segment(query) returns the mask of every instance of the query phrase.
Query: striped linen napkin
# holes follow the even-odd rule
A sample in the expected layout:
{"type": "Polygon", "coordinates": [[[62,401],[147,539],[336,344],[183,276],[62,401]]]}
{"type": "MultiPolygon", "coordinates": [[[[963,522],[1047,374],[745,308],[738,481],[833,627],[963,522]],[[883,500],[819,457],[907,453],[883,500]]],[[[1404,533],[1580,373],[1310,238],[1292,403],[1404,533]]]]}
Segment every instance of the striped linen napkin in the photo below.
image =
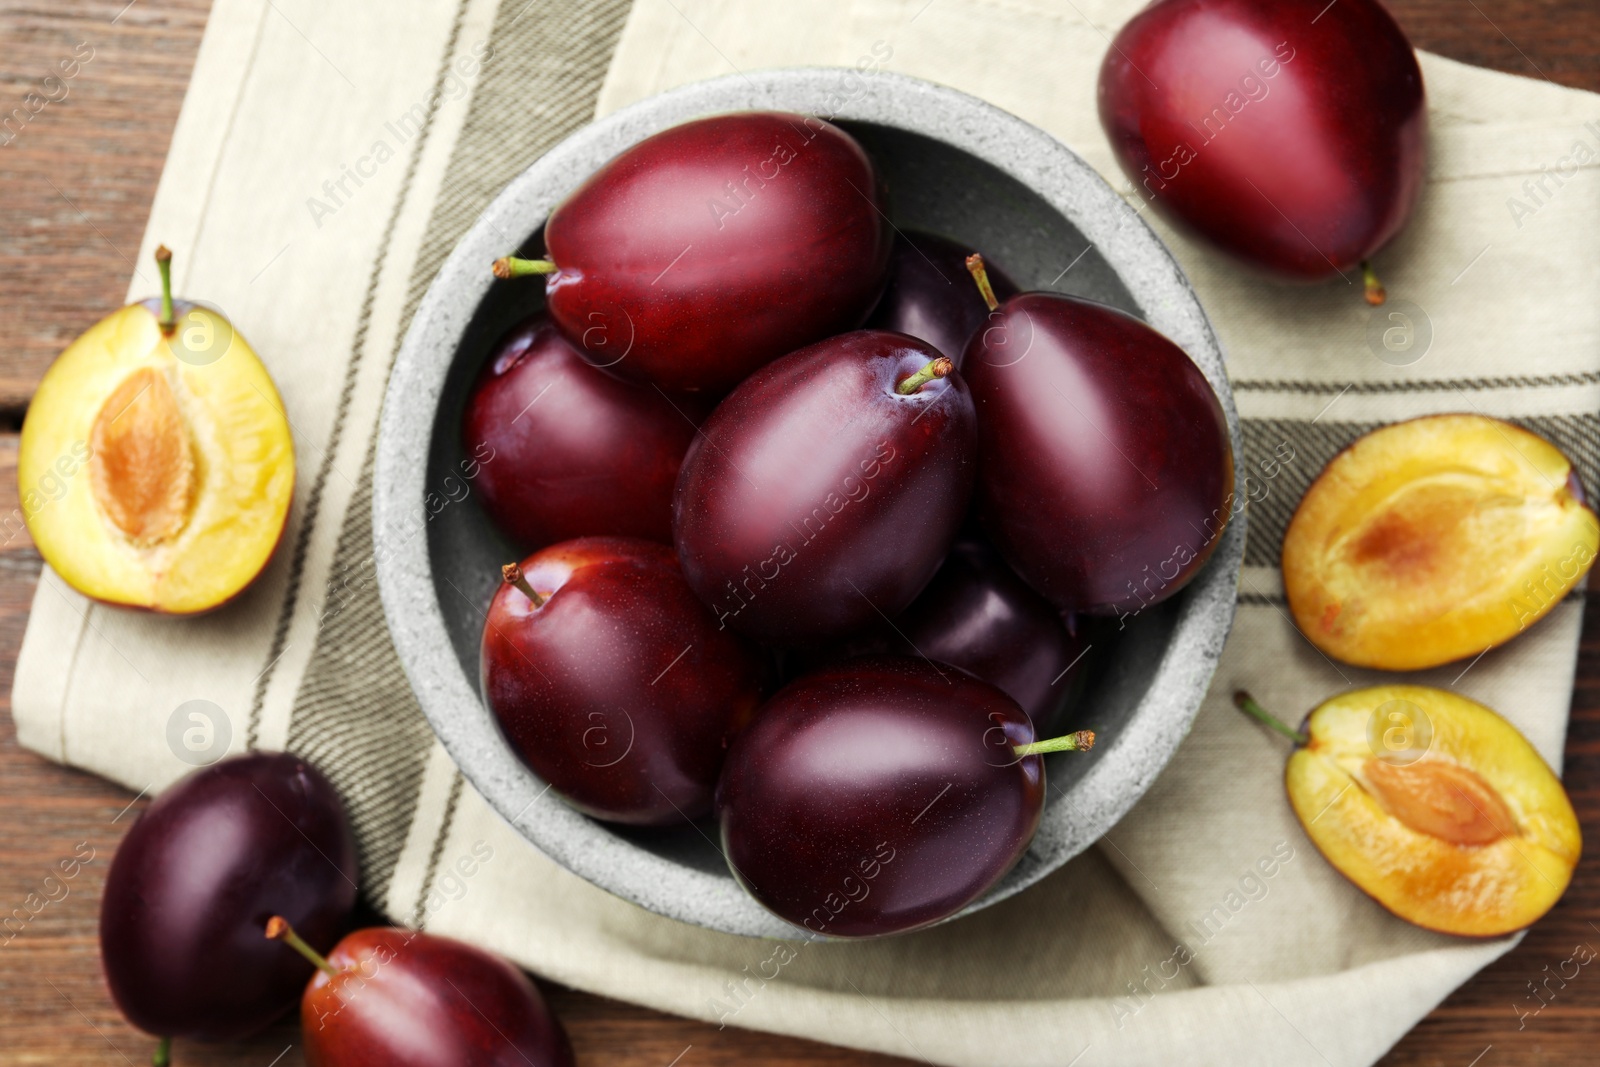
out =
{"type": "MultiPolygon", "coordinates": [[[[165,619],[90,604],[46,569],[36,595],[12,697],[21,742],[44,755],[140,789],[159,789],[190,769],[167,737],[176,709],[198,699],[213,709],[220,749],[291,748],[324,768],[348,800],[358,829],[365,895],[394,919],[484,944],[559,982],[667,1011],[955,1065],[1369,1064],[1455,987],[1514,943],[1451,940],[1397,921],[1339,877],[1306,840],[1282,796],[1282,744],[1232,711],[1227,695],[1242,683],[1287,713],[1379,676],[1329,663],[1288,622],[1276,562],[1287,517],[1320,465],[1359,434],[1386,422],[1438,411],[1479,411],[1513,419],[1554,440],[1600,486],[1600,207],[1592,162],[1600,157],[1600,97],[1422,56],[1431,109],[1430,179],[1411,227],[1379,259],[1393,302],[1373,312],[1352,287],[1282,288],[1241,274],[1151,220],[1188,270],[1224,344],[1244,427],[1242,466],[1256,481],[1238,621],[1192,734],[1141,803],[1094,849],[1032,889],[962,921],[885,942],[790,945],[715,934],[648,914],[567,874],[514,835],[461,778],[421,717],[384,627],[371,561],[372,444],[388,370],[412,310],[451,246],[508,178],[590,118],[676,84],[772,65],[869,65],[939,81],[987,99],[1056,134],[1129,195],[1095,118],[1094,79],[1109,36],[1139,5],[1128,0],[635,0],[394,0],[382,5],[323,5],[311,0],[216,0],[138,262],[163,242],[175,249],[178,290],[220,306],[270,366],[291,417],[301,474],[286,540],[264,577],[228,608],[196,620],[165,619]]],[[[1461,691],[1506,713],[1555,765],[1561,755],[1583,605],[1571,597],[1526,636],[1477,660],[1412,677],[1461,691]]],[[[153,293],[154,272],[141,267],[129,297],[153,293]]]]}

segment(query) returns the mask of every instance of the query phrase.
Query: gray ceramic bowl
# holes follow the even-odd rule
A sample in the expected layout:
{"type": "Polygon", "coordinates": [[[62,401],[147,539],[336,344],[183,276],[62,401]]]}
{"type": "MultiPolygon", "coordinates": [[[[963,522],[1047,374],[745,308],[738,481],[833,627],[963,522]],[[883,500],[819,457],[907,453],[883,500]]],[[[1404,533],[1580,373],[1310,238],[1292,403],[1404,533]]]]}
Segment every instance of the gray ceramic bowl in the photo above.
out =
{"type": "MultiPolygon", "coordinates": [[[[1216,338],[1191,288],[1163,244],[1086,163],[1050,135],[977,99],[918,79],[837,69],[794,69],[751,73],[683,87],[640,102],[577,132],[515,178],[458,244],[421,301],[394,366],[380,425],[374,500],[374,529],[380,588],[391,633],[421,707],[462,772],[495,809],[545,854],[590,882],[662,915],[739,935],[791,937],[797,932],[748,898],[727,872],[709,825],[648,833],[618,829],[586,818],[562,802],[514,756],[479,697],[479,633],[501,562],[514,557],[470,496],[427,519],[426,493],[444,499],[459,482],[459,419],[466,392],[497,336],[543,300],[539,279],[496,284],[487,267],[513,237],[534,248],[547,213],[599,166],[644,137],[698,116],[747,109],[780,109],[830,117],[862,141],[888,179],[896,225],[944,232],[985,251],[1025,288],[1055,289],[1111,303],[1138,315],[1182,346],[1202,369],[1221,399],[1238,454],[1239,426],[1216,338]]],[[[1134,805],[1174,753],[1197,711],[1231,625],[1245,538],[1243,513],[1235,518],[1206,569],[1180,596],[1132,620],[1082,719],[1102,737],[1093,755],[1049,757],[1049,797],[1038,834],[1018,866],[967,911],[980,909],[1031,885],[1092,844],[1134,805]]]]}

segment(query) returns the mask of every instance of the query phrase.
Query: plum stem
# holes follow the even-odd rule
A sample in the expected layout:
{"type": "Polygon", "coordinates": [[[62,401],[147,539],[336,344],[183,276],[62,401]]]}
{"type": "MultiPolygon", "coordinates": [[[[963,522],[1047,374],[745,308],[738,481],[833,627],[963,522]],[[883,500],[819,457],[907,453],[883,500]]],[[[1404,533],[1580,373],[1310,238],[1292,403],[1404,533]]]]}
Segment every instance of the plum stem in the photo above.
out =
{"type": "Polygon", "coordinates": [[[1310,737],[1293,729],[1261,706],[1247,691],[1239,690],[1234,694],[1233,701],[1238,708],[1288,738],[1303,746],[1309,744],[1310,737]]]}
{"type": "Polygon", "coordinates": [[[171,265],[172,253],[164,244],[155,249],[154,257],[158,266],[162,291],[158,325],[164,337],[171,337],[175,330],[175,319],[171,280],[171,265]]]}
{"type": "Polygon", "coordinates": [[[528,581],[520,567],[517,563],[510,563],[502,566],[502,575],[505,582],[516,587],[529,599],[536,608],[542,606],[548,598],[539,594],[528,581]]]}
{"type": "Polygon", "coordinates": [[[1372,306],[1379,306],[1385,303],[1387,294],[1384,286],[1368,260],[1362,260],[1360,266],[1364,287],[1365,300],[1372,306]]]}
{"type": "Polygon", "coordinates": [[[507,279],[531,275],[543,275],[555,272],[558,268],[554,262],[546,259],[525,259],[513,256],[507,256],[495,260],[492,265],[493,274],[498,278],[507,279]]]}
{"type": "Polygon", "coordinates": [[[1014,746],[1015,754],[1020,757],[1066,751],[1087,751],[1093,748],[1096,737],[1094,731],[1085,730],[1050,739],[1014,746]]]}
{"type": "Polygon", "coordinates": [[[983,298],[989,310],[994,311],[998,309],[999,303],[988,277],[982,254],[974,253],[966,258],[965,265],[974,279],[983,298]]]}
{"type": "Polygon", "coordinates": [[[268,939],[283,941],[330,977],[338,977],[338,972],[326,958],[317,952],[296,933],[288,922],[280,916],[273,915],[268,921],[265,932],[268,939]]]}
{"type": "Polygon", "coordinates": [[[170,1054],[172,1041],[171,1037],[161,1037],[151,1057],[152,1067],[169,1067],[171,1060],[170,1054]]]}
{"type": "Polygon", "coordinates": [[[897,385],[896,390],[900,395],[910,395],[919,391],[922,386],[934,379],[946,377],[954,371],[954,364],[948,357],[940,356],[927,364],[915,373],[907,377],[897,385]]]}

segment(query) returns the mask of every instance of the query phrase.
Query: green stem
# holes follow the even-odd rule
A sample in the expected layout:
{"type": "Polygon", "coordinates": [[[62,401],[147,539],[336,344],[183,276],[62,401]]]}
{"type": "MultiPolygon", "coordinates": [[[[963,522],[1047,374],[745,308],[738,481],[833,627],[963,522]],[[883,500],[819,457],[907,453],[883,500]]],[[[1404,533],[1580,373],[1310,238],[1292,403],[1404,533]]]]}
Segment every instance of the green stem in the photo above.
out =
{"type": "Polygon", "coordinates": [[[1386,300],[1386,290],[1369,261],[1363,260],[1360,265],[1364,287],[1365,300],[1372,306],[1381,306],[1386,300]]]}
{"type": "Polygon", "coordinates": [[[158,324],[163,335],[171,337],[175,330],[175,315],[172,295],[171,274],[171,265],[172,253],[166,246],[160,245],[154,254],[160,276],[162,289],[161,302],[161,311],[158,324]]]}
{"type": "Polygon", "coordinates": [[[922,368],[899,383],[895,390],[901,395],[910,395],[916,392],[929,381],[947,376],[954,371],[954,364],[949,358],[940,356],[927,364],[922,368]]]}
{"type": "Polygon", "coordinates": [[[502,575],[505,582],[514,586],[524,593],[536,608],[542,606],[548,598],[539,594],[528,581],[517,563],[511,563],[502,566],[502,575]]]}
{"type": "Polygon", "coordinates": [[[973,277],[989,310],[994,311],[998,309],[999,303],[988,277],[982,255],[974,252],[966,258],[965,263],[969,272],[973,277]]]}
{"type": "Polygon", "coordinates": [[[1310,739],[1307,735],[1293,729],[1266,710],[1246,691],[1240,690],[1234,694],[1234,703],[1240,709],[1286,737],[1303,746],[1308,744],[1310,739]]]}
{"type": "Polygon", "coordinates": [[[495,260],[491,267],[496,278],[507,279],[531,275],[543,275],[554,273],[558,268],[554,262],[546,259],[525,259],[513,256],[508,256],[495,260]]]}
{"type": "Polygon", "coordinates": [[[171,1060],[170,1056],[172,1039],[168,1037],[161,1037],[152,1055],[151,1062],[153,1067],[169,1067],[171,1060]]]}
{"type": "Polygon", "coordinates": [[[1066,751],[1087,751],[1093,748],[1096,737],[1093,731],[1084,730],[1051,739],[1014,746],[1015,754],[1020,757],[1066,751]]]}
{"type": "Polygon", "coordinates": [[[272,916],[266,926],[266,938],[283,941],[302,955],[331,978],[337,977],[338,972],[325,957],[318,953],[295,932],[290,924],[280,916],[272,916]]]}

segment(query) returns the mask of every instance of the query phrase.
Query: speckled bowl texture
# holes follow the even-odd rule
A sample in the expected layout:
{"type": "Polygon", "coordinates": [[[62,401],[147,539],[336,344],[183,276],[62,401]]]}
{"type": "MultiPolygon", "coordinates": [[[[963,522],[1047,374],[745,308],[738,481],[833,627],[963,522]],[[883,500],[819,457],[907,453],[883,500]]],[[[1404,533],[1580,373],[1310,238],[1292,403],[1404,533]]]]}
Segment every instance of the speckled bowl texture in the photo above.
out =
{"type": "MultiPolygon", "coordinates": [[[[536,251],[547,214],[599,166],[650,134],[703,115],[750,109],[779,109],[828,117],[860,139],[888,181],[895,225],[945,233],[983,250],[1025,288],[1054,289],[1110,303],[1138,315],[1183,347],[1208,377],[1226,412],[1236,456],[1241,449],[1239,424],[1216,337],[1188,282],[1161,241],[1081,158],[1045,132],[974,97],[909,77],[825,67],[754,72],[683,87],[641,101],[573,134],[511,182],[457,245],[419,305],[393,369],[379,431],[373,517],[380,589],[391,635],[422,709],[466,778],[515,829],[556,862],[594,884],[661,915],[742,936],[795,937],[798,932],[760,907],[735,884],[717,849],[713,824],[644,833],[592,821],[566,805],[514,756],[480,697],[477,666],[481,626],[502,562],[515,557],[471,495],[429,517],[424,496],[460,496],[460,415],[469,387],[499,334],[543,303],[541,279],[495,282],[487,266],[508,251],[507,235],[536,251]]],[[[1102,740],[1092,754],[1048,756],[1048,800],[1037,836],[1019,863],[967,911],[976,911],[1030,886],[1094,843],[1135,804],[1176,751],[1196,715],[1231,625],[1245,540],[1245,516],[1239,511],[1201,575],[1178,597],[1131,619],[1080,717],[1102,740]]]]}

